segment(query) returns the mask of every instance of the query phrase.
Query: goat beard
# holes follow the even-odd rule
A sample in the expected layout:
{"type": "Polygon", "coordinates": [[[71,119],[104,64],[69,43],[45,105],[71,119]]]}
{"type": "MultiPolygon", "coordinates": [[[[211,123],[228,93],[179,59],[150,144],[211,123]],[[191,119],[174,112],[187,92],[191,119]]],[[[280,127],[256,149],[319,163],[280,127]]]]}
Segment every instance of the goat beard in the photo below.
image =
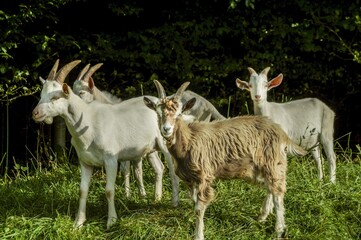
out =
{"type": "Polygon", "coordinates": [[[50,125],[51,124],[53,123],[53,118],[51,117],[46,117],[44,120],[45,123],[50,125]]]}

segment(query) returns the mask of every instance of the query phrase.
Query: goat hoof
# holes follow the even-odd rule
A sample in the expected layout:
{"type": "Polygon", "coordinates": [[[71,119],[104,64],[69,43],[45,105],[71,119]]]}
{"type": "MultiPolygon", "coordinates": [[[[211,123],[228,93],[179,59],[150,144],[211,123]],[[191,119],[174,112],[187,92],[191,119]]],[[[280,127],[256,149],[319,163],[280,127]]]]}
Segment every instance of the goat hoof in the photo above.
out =
{"type": "Polygon", "coordinates": [[[107,223],[107,230],[108,230],[116,223],[117,219],[118,218],[114,218],[114,217],[110,219],[109,219],[107,223]]]}
{"type": "Polygon", "coordinates": [[[173,207],[178,207],[179,205],[179,201],[173,201],[172,203],[173,207]]]}
{"type": "Polygon", "coordinates": [[[288,240],[289,238],[289,236],[286,229],[280,232],[278,232],[277,236],[277,240],[288,240]]]}
{"type": "Polygon", "coordinates": [[[161,196],[156,196],[155,195],[154,200],[156,203],[158,202],[161,202],[161,196]]]}
{"type": "Polygon", "coordinates": [[[266,222],[267,217],[263,216],[259,216],[257,219],[257,220],[259,223],[263,223],[266,222]]]}
{"type": "Polygon", "coordinates": [[[125,197],[126,200],[131,200],[131,195],[129,194],[128,196],[128,193],[125,197]]]}
{"type": "Polygon", "coordinates": [[[142,198],[146,198],[147,196],[146,192],[144,191],[146,190],[144,190],[140,192],[140,197],[142,198]]]}
{"type": "Polygon", "coordinates": [[[76,222],[73,224],[73,228],[78,229],[82,228],[84,224],[85,223],[80,223],[76,222]]]}

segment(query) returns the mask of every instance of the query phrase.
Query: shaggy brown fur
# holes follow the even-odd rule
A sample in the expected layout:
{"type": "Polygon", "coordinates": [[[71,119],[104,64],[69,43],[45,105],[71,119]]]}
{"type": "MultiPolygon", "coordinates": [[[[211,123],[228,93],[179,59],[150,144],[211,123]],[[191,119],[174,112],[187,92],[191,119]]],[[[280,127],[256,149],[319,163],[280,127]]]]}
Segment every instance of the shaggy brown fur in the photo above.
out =
{"type": "Polygon", "coordinates": [[[174,132],[175,144],[169,146],[169,150],[177,162],[176,173],[191,188],[195,182],[201,188],[198,193],[201,201],[207,203],[211,201],[213,197],[213,190],[211,186],[214,179],[227,179],[240,178],[252,183],[265,183],[269,191],[275,193],[285,193],[286,189],[286,180],[287,162],[286,157],[287,149],[292,150],[294,147],[296,152],[301,155],[305,153],[304,150],[291,142],[285,133],[280,128],[280,127],[265,117],[255,116],[243,116],[230,119],[208,123],[194,123],[187,126],[179,117],[176,122],[174,132]]]}
{"type": "Polygon", "coordinates": [[[305,155],[306,151],[291,141],[281,127],[266,117],[260,116],[243,116],[212,122],[199,122],[188,124],[184,122],[181,112],[186,111],[193,107],[196,99],[190,99],[183,105],[179,100],[189,82],[182,84],[172,99],[166,98],[165,91],[159,82],[155,81],[159,97],[158,104],[145,97],[144,101],[147,106],[158,113],[159,126],[163,136],[167,141],[167,146],[175,161],[176,173],[188,186],[195,205],[196,220],[195,239],[200,240],[204,239],[203,231],[204,227],[204,212],[214,196],[212,184],[215,179],[228,179],[239,178],[255,184],[263,183],[268,193],[261,209],[259,220],[264,222],[274,206],[276,212],[276,222],[275,229],[279,237],[283,237],[286,227],[284,216],[284,207],[283,200],[286,189],[287,153],[294,155],[305,155]]]}

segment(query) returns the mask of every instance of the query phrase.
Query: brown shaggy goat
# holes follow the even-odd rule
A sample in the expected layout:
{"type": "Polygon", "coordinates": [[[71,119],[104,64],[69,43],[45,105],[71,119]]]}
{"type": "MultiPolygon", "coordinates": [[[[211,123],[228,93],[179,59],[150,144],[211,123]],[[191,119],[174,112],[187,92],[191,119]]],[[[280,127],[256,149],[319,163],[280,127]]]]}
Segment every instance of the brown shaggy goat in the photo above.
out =
{"type": "Polygon", "coordinates": [[[204,239],[204,223],[203,219],[205,210],[212,200],[214,196],[212,184],[215,179],[229,179],[240,178],[252,183],[263,184],[268,193],[261,210],[259,220],[264,222],[274,206],[276,211],[276,220],[275,229],[279,238],[284,234],[286,227],[284,216],[284,205],[283,201],[286,190],[287,153],[294,155],[302,155],[306,154],[305,150],[291,141],[283,130],[276,124],[264,116],[244,116],[211,122],[205,122],[185,123],[182,117],[182,112],[190,109],[196,103],[194,98],[182,105],[180,99],[189,82],[184,83],[172,98],[167,98],[164,89],[160,83],[155,80],[159,98],[157,103],[144,96],[144,101],[147,106],[157,112],[161,133],[167,142],[167,146],[175,161],[176,173],[188,186],[195,205],[196,220],[195,239],[204,239]]]}

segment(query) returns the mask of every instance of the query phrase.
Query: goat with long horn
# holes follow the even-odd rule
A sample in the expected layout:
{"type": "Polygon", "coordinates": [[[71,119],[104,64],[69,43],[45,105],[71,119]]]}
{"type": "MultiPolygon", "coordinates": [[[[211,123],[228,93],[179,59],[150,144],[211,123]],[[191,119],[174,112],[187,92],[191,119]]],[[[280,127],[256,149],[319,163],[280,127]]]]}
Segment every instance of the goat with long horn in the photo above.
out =
{"type": "MultiPolygon", "coordinates": [[[[94,167],[104,167],[106,174],[106,183],[105,190],[108,203],[108,212],[107,225],[108,229],[117,220],[117,214],[114,201],[115,191],[115,182],[117,174],[118,165],[118,161],[137,161],[143,157],[151,154],[155,151],[159,151],[163,153],[168,164],[172,185],[172,200],[173,206],[177,206],[179,201],[179,181],[175,173],[172,158],[163,140],[160,132],[158,128],[158,123],[156,114],[145,106],[142,101],[142,97],[135,99],[131,99],[114,105],[101,103],[96,101],[87,103],[74,93],[70,87],[65,83],[61,84],[68,73],[78,62],[73,62],[65,67],[60,73],[55,75],[56,81],[50,79],[45,82],[41,94],[41,98],[38,104],[33,111],[33,119],[38,122],[58,116],[62,117],[66,124],[68,130],[72,137],[71,142],[77,153],[79,160],[81,170],[81,174],[79,208],[75,224],[76,228],[82,226],[86,220],[86,203],[91,179],[94,167]]],[[[150,99],[156,100],[157,98],[149,96],[150,99]]]]}

